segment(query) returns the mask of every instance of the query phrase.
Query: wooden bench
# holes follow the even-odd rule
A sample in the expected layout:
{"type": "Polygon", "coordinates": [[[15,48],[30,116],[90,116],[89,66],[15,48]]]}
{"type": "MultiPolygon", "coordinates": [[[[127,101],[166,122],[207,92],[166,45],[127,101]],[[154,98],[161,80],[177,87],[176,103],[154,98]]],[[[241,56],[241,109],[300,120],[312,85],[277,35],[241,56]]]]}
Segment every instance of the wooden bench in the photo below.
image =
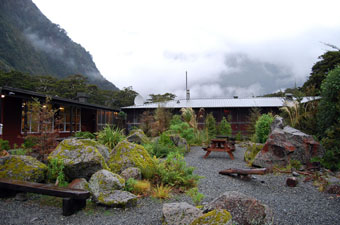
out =
{"type": "Polygon", "coordinates": [[[16,193],[21,192],[27,192],[40,194],[54,196],[63,198],[62,213],[63,216],[68,216],[86,207],[86,199],[90,198],[90,193],[87,191],[79,189],[75,189],[59,187],[50,184],[46,184],[38,183],[0,178],[0,191],[1,197],[10,196],[16,193]]]}
{"type": "Polygon", "coordinates": [[[233,153],[231,152],[235,151],[235,145],[231,143],[229,143],[227,139],[212,139],[211,142],[210,146],[201,148],[206,151],[208,151],[207,152],[204,157],[205,158],[207,158],[212,151],[219,152],[227,152],[231,159],[233,160],[234,158],[233,153]]]}

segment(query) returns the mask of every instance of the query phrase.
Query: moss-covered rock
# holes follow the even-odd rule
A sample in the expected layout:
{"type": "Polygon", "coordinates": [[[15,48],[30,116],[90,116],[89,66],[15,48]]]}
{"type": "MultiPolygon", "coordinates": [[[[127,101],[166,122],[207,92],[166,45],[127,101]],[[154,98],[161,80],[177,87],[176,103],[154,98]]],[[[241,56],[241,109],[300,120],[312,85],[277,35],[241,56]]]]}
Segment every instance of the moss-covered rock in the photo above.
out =
{"type": "Polygon", "coordinates": [[[20,156],[12,155],[0,159],[0,178],[6,178],[27,181],[36,182],[40,182],[44,181],[46,176],[47,170],[47,166],[36,159],[32,157],[28,156],[20,156]]]}
{"type": "Polygon", "coordinates": [[[232,225],[232,218],[231,214],[227,211],[222,209],[218,210],[214,210],[209,212],[194,220],[191,224],[192,225],[232,225]]]}
{"type": "Polygon", "coordinates": [[[86,179],[82,178],[78,178],[76,179],[75,179],[67,186],[68,188],[79,189],[90,191],[89,184],[86,179]]]}
{"type": "Polygon", "coordinates": [[[97,199],[96,198],[96,203],[102,205],[113,207],[125,208],[129,207],[136,206],[137,202],[137,196],[129,192],[120,190],[111,190],[113,191],[104,192],[103,191],[97,199]]]}
{"type": "Polygon", "coordinates": [[[121,191],[125,186],[125,181],[122,177],[107,170],[101,170],[93,174],[89,182],[89,187],[94,201],[98,204],[114,207],[129,207],[135,205],[137,200],[137,196],[125,191],[121,191]]]}
{"type": "Polygon", "coordinates": [[[130,134],[127,138],[128,141],[131,142],[138,144],[145,144],[150,143],[150,140],[149,139],[144,133],[141,129],[137,129],[137,130],[132,131],[130,134]]]}
{"type": "Polygon", "coordinates": [[[154,167],[154,163],[152,159],[147,151],[143,146],[131,143],[126,140],[124,140],[117,144],[115,148],[111,151],[110,156],[108,163],[108,165],[112,172],[119,173],[123,171],[125,169],[131,167],[135,167],[139,168],[143,170],[148,167],[154,167]]]}
{"type": "Polygon", "coordinates": [[[125,181],[122,177],[107,170],[103,169],[103,170],[98,171],[94,174],[92,176],[89,182],[89,187],[91,191],[91,192],[94,196],[95,197],[99,196],[100,192],[102,192],[114,190],[119,190],[124,188],[125,186],[125,181]]]}
{"type": "Polygon", "coordinates": [[[77,178],[84,178],[88,180],[94,173],[102,169],[108,169],[107,165],[103,156],[100,152],[98,148],[98,144],[96,141],[88,139],[79,139],[74,138],[63,140],[52,153],[48,156],[48,160],[51,160],[53,158],[57,158],[63,161],[65,166],[64,171],[66,177],[70,180],[77,178]]]}

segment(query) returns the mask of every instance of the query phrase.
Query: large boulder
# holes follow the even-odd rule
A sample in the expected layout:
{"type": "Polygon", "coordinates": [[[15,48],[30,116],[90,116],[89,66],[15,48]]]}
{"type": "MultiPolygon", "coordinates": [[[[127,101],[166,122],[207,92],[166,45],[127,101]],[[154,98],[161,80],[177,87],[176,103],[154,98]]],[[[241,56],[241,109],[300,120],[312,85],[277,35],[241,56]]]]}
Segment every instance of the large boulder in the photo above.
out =
{"type": "Polygon", "coordinates": [[[262,204],[256,199],[235,191],[228,191],[223,194],[215,199],[204,207],[204,212],[208,212],[217,209],[224,209],[231,213],[234,224],[245,225],[253,225],[257,224],[268,225],[274,223],[274,219],[272,211],[267,205],[262,204]]]}
{"type": "Polygon", "coordinates": [[[128,141],[136,144],[145,144],[150,142],[149,138],[147,137],[141,129],[137,129],[132,132],[131,133],[127,138],[128,141]]]}
{"type": "Polygon", "coordinates": [[[107,170],[101,170],[93,174],[89,182],[90,191],[94,200],[98,204],[114,207],[129,207],[135,205],[138,197],[126,191],[122,191],[125,185],[125,180],[117,174],[115,174],[107,170]]]}
{"type": "Polygon", "coordinates": [[[227,211],[223,209],[216,209],[218,210],[213,210],[209,212],[194,220],[191,224],[192,225],[232,225],[233,223],[231,214],[227,211]]]}
{"type": "Polygon", "coordinates": [[[47,166],[36,159],[30,156],[22,156],[13,155],[1,158],[0,159],[0,178],[6,178],[27,181],[36,182],[40,182],[44,181],[46,176],[47,170],[47,166]]]}
{"type": "Polygon", "coordinates": [[[102,150],[102,146],[97,143],[96,141],[88,139],[80,139],[72,138],[63,140],[52,153],[48,156],[48,160],[51,160],[53,158],[57,158],[63,161],[64,165],[64,172],[66,176],[70,181],[76,178],[84,178],[88,180],[92,175],[99,170],[108,168],[104,158],[98,149],[102,150]]]}
{"type": "Polygon", "coordinates": [[[274,127],[261,151],[257,154],[252,165],[262,167],[271,168],[275,165],[282,166],[286,166],[292,159],[297,160],[304,164],[310,163],[311,157],[322,157],[324,153],[324,150],[320,144],[313,139],[313,137],[302,132],[289,126],[285,126],[282,130],[280,123],[276,123],[278,124],[274,127]]]}
{"type": "Polygon", "coordinates": [[[163,204],[163,210],[162,208],[163,216],[163,224],[168,225],[186,225],[190,224],[197,218],[203,215],[201,210],[185,202],[182,202],[178,203],[169,203],[163,204]]]}
{"type": "Polygon", "coordinates": [[[111,150],[110,157],[108,163],[108,165],[112,172],[119,173],[120,173],[127,168],[132,167],[137,167],[141,169],[142,170],[146,168],[147,167],[153,167],[154,163],[151,157],[147,151],[143,146],[128,142],[127,140],[122,140],[124,141],[119,142],[112,151],[111,150]]]}

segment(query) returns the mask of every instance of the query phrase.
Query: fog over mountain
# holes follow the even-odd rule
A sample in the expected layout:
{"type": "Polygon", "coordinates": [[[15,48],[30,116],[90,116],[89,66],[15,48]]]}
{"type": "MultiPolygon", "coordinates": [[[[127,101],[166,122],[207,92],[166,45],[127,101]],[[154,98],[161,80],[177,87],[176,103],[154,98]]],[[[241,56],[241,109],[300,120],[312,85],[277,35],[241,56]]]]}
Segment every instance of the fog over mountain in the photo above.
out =
{"type": "Polygon", "coordinates": [[[279,2],[267,0],[251,1],[222,1],[216,0],[206,1],[194,0],[182,1],[178,0],[168,1],[147,0],[143,1],[101,1],[95,2],[90,0],[76,1],[33,0],[37,5],[53,22],[61,25],[73,39],[90,50],[100,71],[120,88],[130,86],[145,97],[150,94],[174,93],[180,98],[185,98],[185,71],[188,71],[189,87],[193,98],[245,96],[261,95],[300,85],[308,78],[312,66],[328,48],[320,42],[330,43],[339,46],[340,24],[338,13],[340,2],[335,0],[299,1],[288,0],[279,2]]]}

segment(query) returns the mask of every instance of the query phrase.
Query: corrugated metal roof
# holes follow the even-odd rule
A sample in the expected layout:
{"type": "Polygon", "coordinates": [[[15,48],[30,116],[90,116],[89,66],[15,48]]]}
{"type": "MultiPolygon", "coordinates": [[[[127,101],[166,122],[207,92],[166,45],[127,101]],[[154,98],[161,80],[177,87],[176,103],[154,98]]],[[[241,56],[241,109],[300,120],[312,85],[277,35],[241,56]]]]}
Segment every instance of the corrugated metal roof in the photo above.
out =
{"type": "MultiPolygon", "coordinates": [[[[206,99],[174,100],[170,101],[161,103],[149,103],[141,105],[137,105],[125,107],[122,107],[122,109],[147,109],[158,108],[159,106],[167,108],[219,108],[254,107],[280,107],[284,106],[286,99],[282,97],[259,97],[257,98],[238,98],[210,99],[206,99]]],[[[302,101],[303,103],[313,100],[318,99],[318,97],[305,97],[302,101]]]]}

